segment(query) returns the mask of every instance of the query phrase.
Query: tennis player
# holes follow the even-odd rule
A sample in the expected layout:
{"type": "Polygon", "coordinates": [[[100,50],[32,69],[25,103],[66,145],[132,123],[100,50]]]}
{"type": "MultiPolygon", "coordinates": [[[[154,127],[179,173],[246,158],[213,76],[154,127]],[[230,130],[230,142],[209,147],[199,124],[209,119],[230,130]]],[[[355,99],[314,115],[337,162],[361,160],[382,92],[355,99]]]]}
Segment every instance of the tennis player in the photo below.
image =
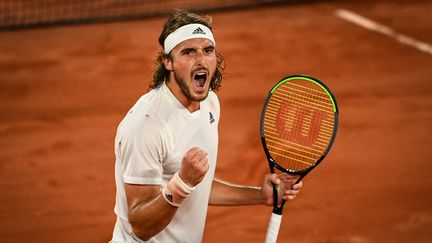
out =
{"type": "Polygon", "coordinates": [[[301,189],[302,183],[294,185],[294,178],[287,175],[265,175],[262,187],[236,185],[222,180],[214,176],[216,165],[218,146],[218,126],[220,114],[219,102],[215,92],[220,88],[224,64],[222,56],[216,51],[216,43],[212,30],[210,17],[202,17],[193,13],[176,10],[165,23],[159,41],[163,49],[157,59],[151,90],[136,102],[119,125],[115,141],[115,176],[117,189],[115,211],[117,218],[113,233],[112,243],[129,242],[179,242],[196,243],[201,242],[203,234],[208,205],[248,205],[259,204],[273,206],[272,183],[280,184],[279,193],[287,200],[293,200],[301,189]]]}

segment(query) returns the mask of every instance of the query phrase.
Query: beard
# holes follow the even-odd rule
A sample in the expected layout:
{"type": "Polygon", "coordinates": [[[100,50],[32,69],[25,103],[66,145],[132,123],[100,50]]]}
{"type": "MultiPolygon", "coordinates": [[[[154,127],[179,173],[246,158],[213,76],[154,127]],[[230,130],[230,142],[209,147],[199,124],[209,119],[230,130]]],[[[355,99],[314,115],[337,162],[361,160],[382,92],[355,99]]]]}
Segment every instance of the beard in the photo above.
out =
{"type": "Polygon", "coordinates": [[[182,77],[178,76],[176,72],[174,72],[174,79],[176,83],[177,83],[181,90],[181,91],[185,97],[186,97],[190,100],[197,102],[200,102],[206,99],[208,95],[208,90],[207,93],[204,98],[198,98],[193,95],[192,94],[189,88],[186,83],[182,77]]]}

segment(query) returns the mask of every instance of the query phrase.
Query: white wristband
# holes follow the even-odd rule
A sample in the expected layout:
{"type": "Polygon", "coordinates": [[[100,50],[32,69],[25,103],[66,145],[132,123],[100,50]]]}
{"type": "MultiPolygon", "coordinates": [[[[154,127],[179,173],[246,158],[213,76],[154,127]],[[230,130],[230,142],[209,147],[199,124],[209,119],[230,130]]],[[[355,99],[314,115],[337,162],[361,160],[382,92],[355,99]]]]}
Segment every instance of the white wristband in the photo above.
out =
{"type": "Polygon", "coordinates": [[[195,187],[191,187],[189,186],[183,181],[179,175],[179,172],[176,172],[173,177],[174,178],[180,183],[180,185],[185,192],[189,194],[195,190],[197,188],[195,187]]]}
{"type": "Polygon", "coordinates": [[[166,187],[164,187],[161,192],[164,199],[171,205],[175,207],[180,207],[184,200],[184,197],[183,200],[180,200],[180,197],[176,196],[176,200],[174,200],[174,196],[172,192],[166,187]]]}
{"type": "Polygon", "coordinates": [[[162,195],[165,200],[170,204],[175,207],[177,207],[181,206],[184,201],[189,194],[194,191],[196,187],[191,187],[186,184],[180,177],[177,171],[174,175],[164,188],[162,190],[162,195]]]}

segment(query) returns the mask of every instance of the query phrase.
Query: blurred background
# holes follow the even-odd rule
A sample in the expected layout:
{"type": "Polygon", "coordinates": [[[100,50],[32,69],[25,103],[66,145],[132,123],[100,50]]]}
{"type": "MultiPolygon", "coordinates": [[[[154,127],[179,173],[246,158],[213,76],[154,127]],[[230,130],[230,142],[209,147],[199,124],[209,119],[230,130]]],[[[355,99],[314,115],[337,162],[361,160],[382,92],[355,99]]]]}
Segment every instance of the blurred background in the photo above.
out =
{"type": "MultiPolygon", "coordinates": [[[[349,242],[353,243],[388,242],[432,242],[432,165],[429,160],[432,143],[432,20],[432,2],[427,0],[301,1],[238,0],[188,1],[122,0],[79,1],[63,0],[0,0],[0,242],[109,242],[116,216],[113,211],[115,197],[113,144],[118,123],[139,97],[147,92],[152,75],[154,59],[160,49],[157,40],[168,13],[177,8],[212,16],[217,47],[227,61],[222,88],[218,93],[222,108],[217,176],[239,184],[259,185],[268,170],[259,135],[259,116],[268,90],[283,77],[294,74],[307,74],[322,80],[334,91],[340,110],[339,131],[334,145],[325,161],[304,180],[304,188],[299,196],[285,207],[279,242],[349,242]]],[[[261,206],[240,207],[209,207],[203,242],[263,242],[272,208],[261,206]]]]}

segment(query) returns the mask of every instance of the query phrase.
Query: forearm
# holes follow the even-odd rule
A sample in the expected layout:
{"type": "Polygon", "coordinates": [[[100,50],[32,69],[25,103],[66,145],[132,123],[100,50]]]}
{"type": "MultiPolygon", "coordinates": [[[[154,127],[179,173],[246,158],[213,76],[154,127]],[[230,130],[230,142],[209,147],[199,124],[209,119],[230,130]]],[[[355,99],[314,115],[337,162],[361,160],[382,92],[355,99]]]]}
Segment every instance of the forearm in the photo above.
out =
{"type": "Polygon", "coordinates": [[[129,212],[128,217],[130,223],[136,236],[144,240],[149,239],[164,229],[170,223],[176,212],[177,208],[181,206],[188,195],[194,191],[196,185],[200,183],[208,170],[209,166],[207,158],[207,153],[196,147],[194,147],[187,152],[183,158],[181,167],[179,172],[174,175],[163,189],[161,194],[160,185],[139,185],[125,184],[129,212]]]}
{"type": "MultiPolygon", "coordinates": [[[[138,237],[143,240],[147,240],[149,239],[161,231],[167,226],[174,216],[177,210],[177,208],[169,204],[163,197],[160,192],[160,188],[154,188],[151,192],[147,191],[148,198],[138,197],[130,198],[129,207],[129,214],[128,212],[129,221],[132,227],[134,234],[138,237]]],[[[130,189],[128,194],[131,194],[130,189]]]]}
{"type": "Polygon", "coordinates": [[[238,185],[221,180],[222,179],[215,178],[213,181],[212,188],[210,196],[209,205],[231,206],[240,205],[245,205],[264,204],[264,199],[260,187],[238,185]]]}

